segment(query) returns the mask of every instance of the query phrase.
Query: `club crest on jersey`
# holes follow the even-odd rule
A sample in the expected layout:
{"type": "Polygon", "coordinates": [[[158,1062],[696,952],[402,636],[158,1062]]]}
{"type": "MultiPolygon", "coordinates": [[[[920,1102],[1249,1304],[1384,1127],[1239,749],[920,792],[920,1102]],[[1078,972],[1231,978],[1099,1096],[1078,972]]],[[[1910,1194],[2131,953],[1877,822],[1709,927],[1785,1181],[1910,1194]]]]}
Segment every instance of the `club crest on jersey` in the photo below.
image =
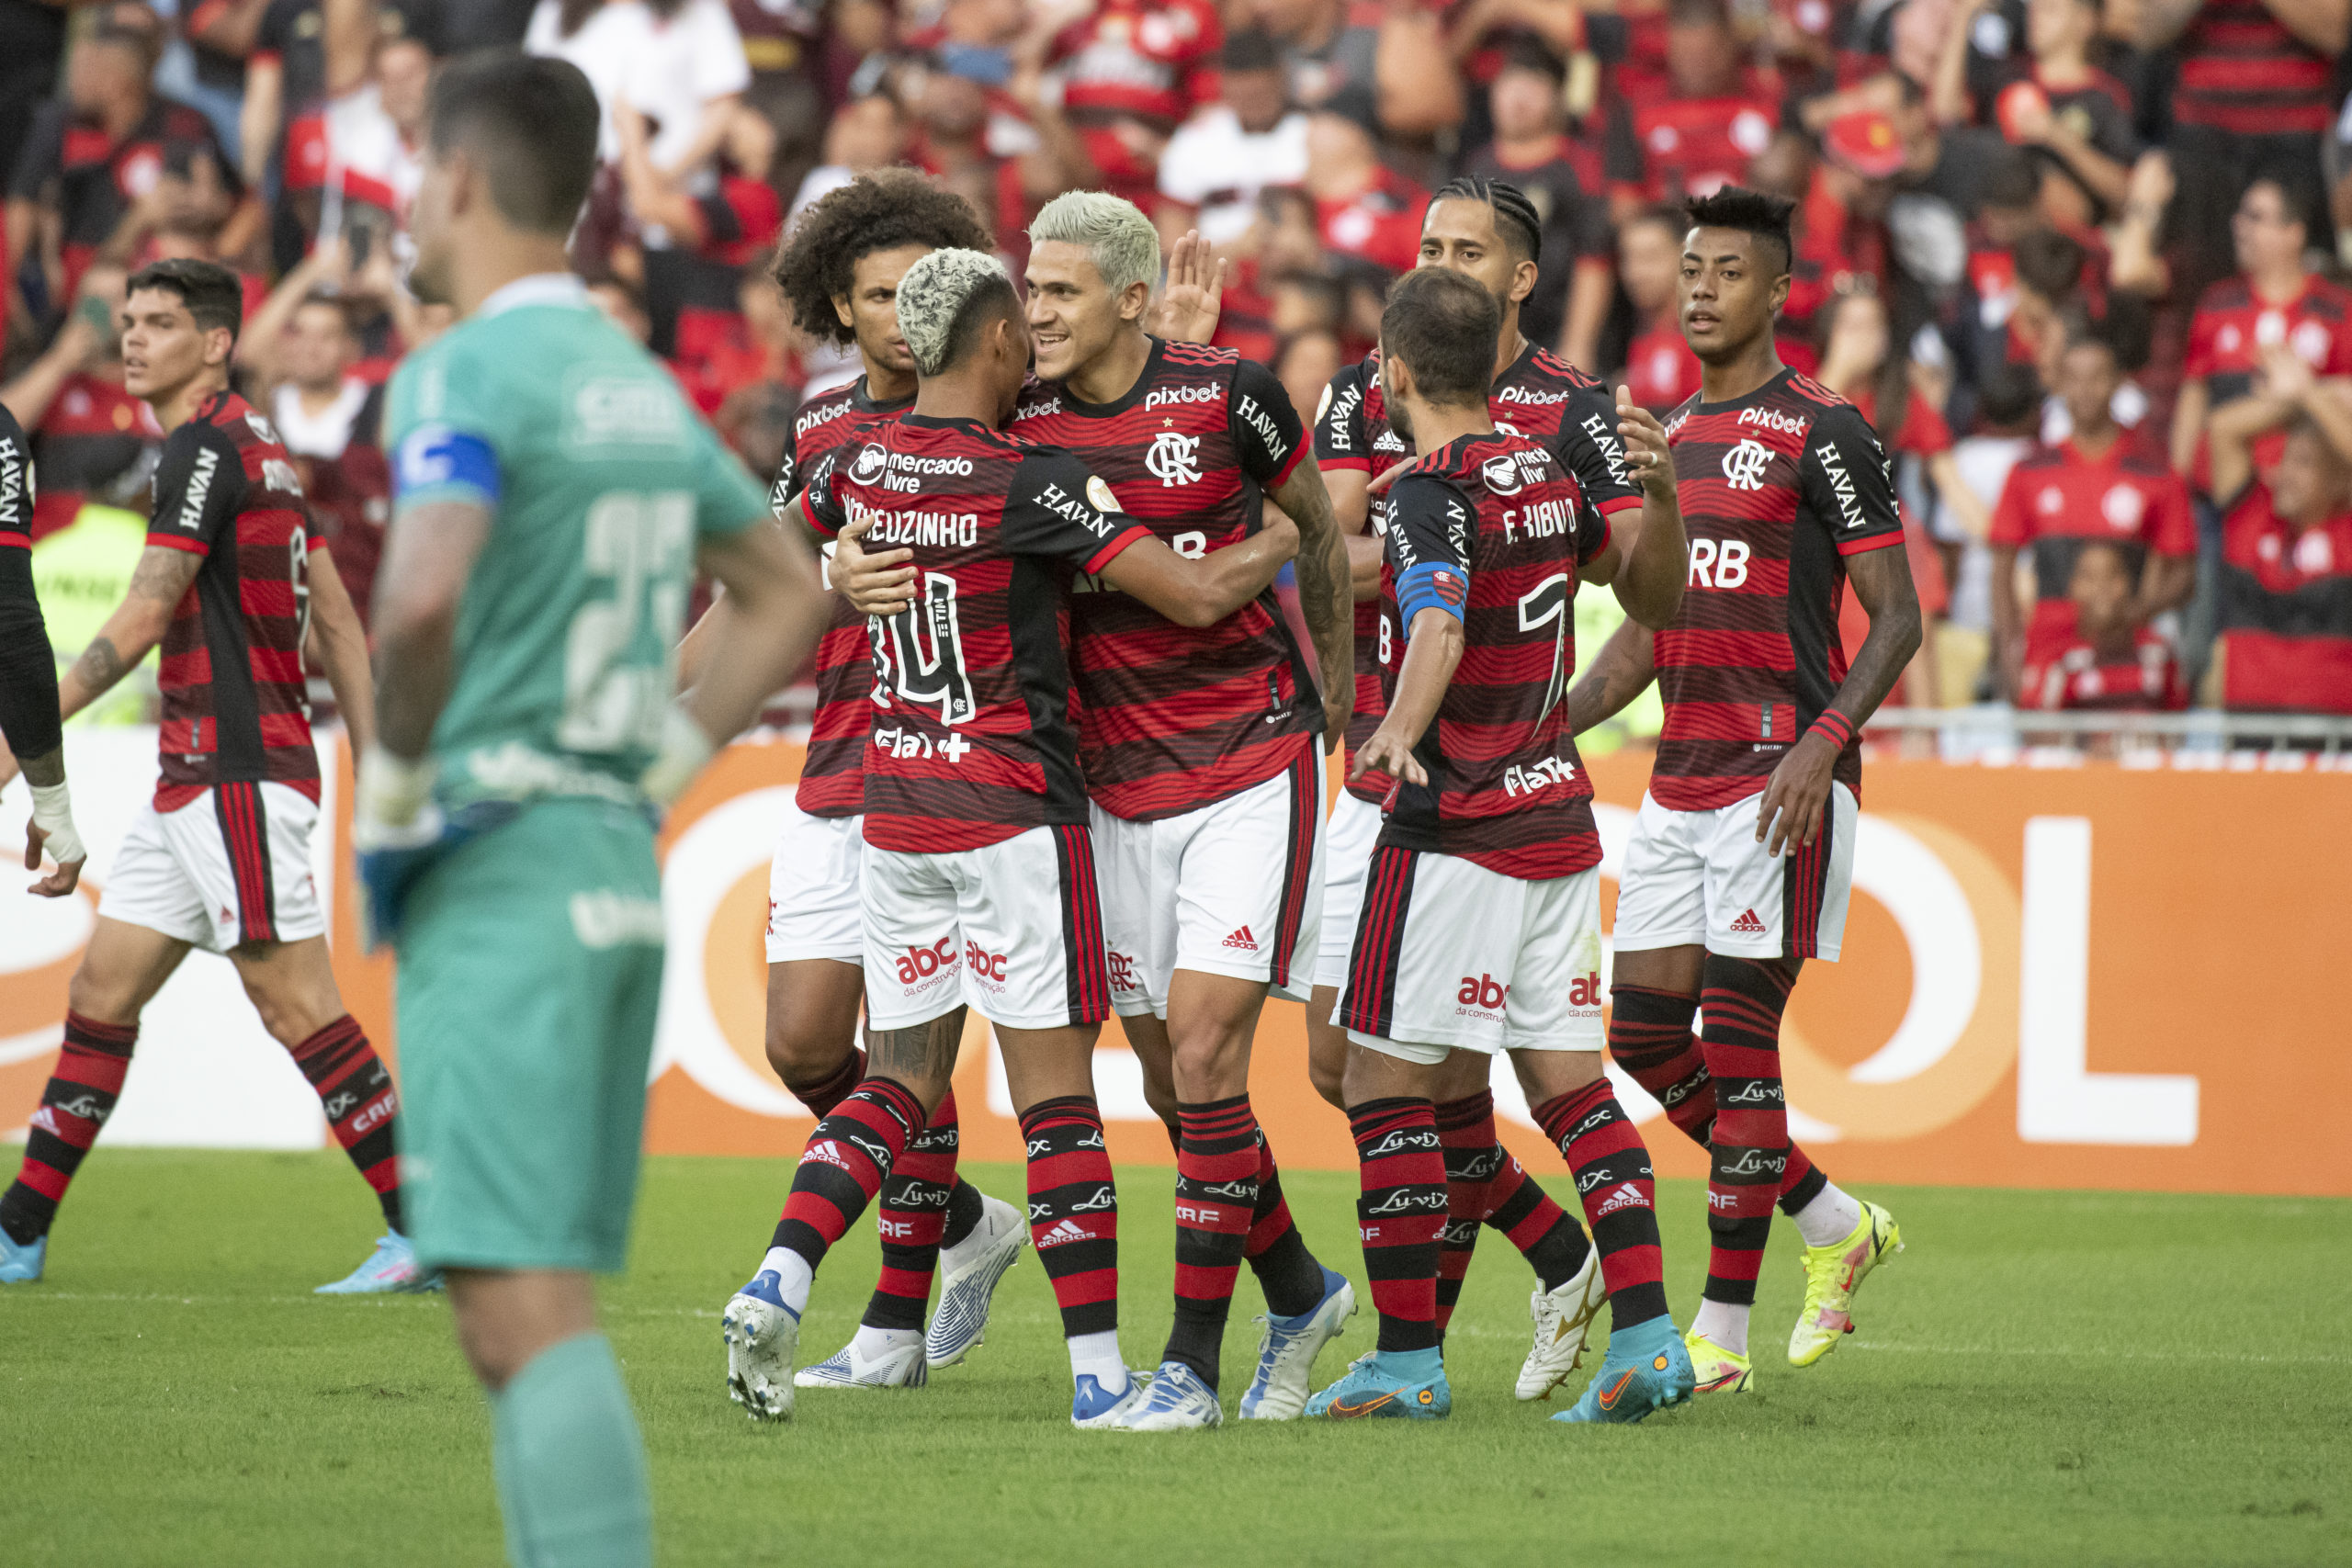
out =
{"type": "Polygon", "coordinates": [[[1201,438],[1171,431],[1157,433],[1146,457],[1146,468],[1166,487],[1193,484],[1202,479],[1197,455],[1201,438]]]}
{"type": "Polygon", "coordinates": [[[851,477],[861,483],[874,483],[880,479],[888,468],[888,455],[880,444],[869,444],[861,449],[852,467],[851,477]]]}
{"type": "Polygon", "coordinates": [[[1734,490],[1759,491],[1764,488],[1763,479],[1772,456],[1771,450],[1752,438],[1745,438],[1724,454],[1721,468],[1727,484],[1734,490]]]}

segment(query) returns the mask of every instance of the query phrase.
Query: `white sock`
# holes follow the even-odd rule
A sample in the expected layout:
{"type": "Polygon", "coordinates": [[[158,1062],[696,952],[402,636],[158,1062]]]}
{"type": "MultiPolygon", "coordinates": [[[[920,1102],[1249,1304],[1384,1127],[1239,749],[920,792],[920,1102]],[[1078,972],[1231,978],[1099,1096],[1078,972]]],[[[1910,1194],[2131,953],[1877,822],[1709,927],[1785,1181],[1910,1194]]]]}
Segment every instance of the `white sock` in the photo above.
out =
{"type": "Polygon", "coordinates": [[[1067,1340],[1074,1380],[1080,1375],[1092,1374],[1106,1393],[1121,1394],[1128,1387],[1129,1374],[1119,1346],[1116,1330],[1070,1336],[1067,1340]]]}
{"type": "Polygon", "coordinates": [[[854,1354],[866,1360],[873,1360],[910,1347],[919,1347],[923,1339],[922,1330],[915,1329],[889,1328],[861,1325],[854,1335],[852,1347],[854,1354]]]}
{"type": "Polygon", "coordinates": [[[1841,1241],[1853,1233],[1862,1218],[1860,1201],[1830,1182],[1793,1217],[1808,1247],[1826,1247],[1841,1241]]]}
{"type": "Polygon", "coordinates": [[[1745,1304],[1735,1305],[1703,1298],[1692,1325],[1690,1333],[1705,1338],[1726,1352],[1743,1357],[1747,1354],[1747,1333],[1750,1307],[1745,1304]]]}
{"type": "Polygon", "coordinates": [[[781,1285],[780,1292],[785,1305],[797,1316],[804,1316],[813,1280],[813,1270],[802,1256],[788,1247],[774,1247],[769,1249],[763,1260],[763,1269],[779,1274],[781,1285]]]}

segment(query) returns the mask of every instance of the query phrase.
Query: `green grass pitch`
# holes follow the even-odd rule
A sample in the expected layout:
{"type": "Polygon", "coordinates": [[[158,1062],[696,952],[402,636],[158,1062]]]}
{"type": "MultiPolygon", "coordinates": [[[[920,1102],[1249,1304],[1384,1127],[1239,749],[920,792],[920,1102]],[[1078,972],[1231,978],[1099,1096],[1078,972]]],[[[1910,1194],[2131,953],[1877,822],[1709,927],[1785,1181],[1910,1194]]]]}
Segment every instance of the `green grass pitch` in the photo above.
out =
{"type": "MultiPolygon", "coordinates": [[[[1636,1428],[1565,1428],[1511,1399],[1531,1275],[1498,1235],[1485,1235],[1450,1342],[1451,1422],[1249,1427],[1162,1438],[1071,1431],[1066,1367],[1046,1280],[1030,1255],[1005,1280],[988,1344],[920,1392],[804,1393],[791,1426],[754,1428],[724,1397],[718,1309],[763,1247],[789,1171],[783,1162],[670,1157],[649,1162],[632,1269],[602,1297],[651,1452],[662,1560],[668,1563],[1435,1563],[2344,1562],[2352,1560],[2352,1357],[2340,1328],[2352,1256],[2352,1204],[2329,1201],[1902,1189],[1875,1191],[1900,1217],[1910,1247],[1865,1288],[1858,1332],[1820,1366],[1799,1373],[1779,1353],[1802,1294],[1791,1226],[1777,1225],[1758,1313],[1758,1393],[1656,1417],[1636,1428]]],[[[455,1349],[440,1297],[333,1301],[306,1293],[359,1260],[372,1234],[372,1204],[340,1156],[98,1150],[74,1188],[41,1285],[0,1287],[0,1561],[11,1564],[496,1564],[502,1552],[483,1407],[455,1349]]],[[[1170,1171],[1123,1170],[1125,1344],[1131,1361],[1150,1362],[1167,1325],[1170,1171]]],[[[828,1355],[853,1328],[876,1266],[870,1225],[837,1249],[817,1288],[803,1358],[828,1355]]],[[[1296,1172],[1284,1181],[1311,1246],[1361,1282],[1350,1175],[1296,1172]]],[[[1662,1190],[1671,1299],[1687,1324],[1703,1269],[1702,1191],[1678,1181],[1662,1190]]],[[[1248,1379],[1260,1303],[1245,1271],[1225,1361],[1228,1409],[1248,1379]]],[[[1319,1384],[1372,1343],[1369,1303],[1317,1368],[1319,1384]]],[[[1018,1170],[989,1166],[969,1172],[992,1192],[1018,1196],[1018,1170]]]]}

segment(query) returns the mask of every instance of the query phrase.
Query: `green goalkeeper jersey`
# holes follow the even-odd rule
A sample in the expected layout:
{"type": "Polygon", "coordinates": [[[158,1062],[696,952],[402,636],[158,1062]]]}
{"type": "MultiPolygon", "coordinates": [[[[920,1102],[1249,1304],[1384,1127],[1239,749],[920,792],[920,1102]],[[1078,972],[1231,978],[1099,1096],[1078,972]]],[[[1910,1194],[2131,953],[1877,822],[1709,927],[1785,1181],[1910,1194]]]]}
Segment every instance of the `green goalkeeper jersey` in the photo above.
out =
{"type": "Polygon", "coordinates": [[[390,387],[386,437],[394,472],[394,515],[432,502],[462,501],[488,506],[495,520],[462,596],[455,643],[457,682],[432,737],[443,806],[454,815],[556,795],[640,804],[638,780],[658,749],[700,535],[737,532],[766,516],[764,494],[695,412],[662,366],[609,323],[574,277],[548,274],[517,280],[401,367],[390,387]]]}

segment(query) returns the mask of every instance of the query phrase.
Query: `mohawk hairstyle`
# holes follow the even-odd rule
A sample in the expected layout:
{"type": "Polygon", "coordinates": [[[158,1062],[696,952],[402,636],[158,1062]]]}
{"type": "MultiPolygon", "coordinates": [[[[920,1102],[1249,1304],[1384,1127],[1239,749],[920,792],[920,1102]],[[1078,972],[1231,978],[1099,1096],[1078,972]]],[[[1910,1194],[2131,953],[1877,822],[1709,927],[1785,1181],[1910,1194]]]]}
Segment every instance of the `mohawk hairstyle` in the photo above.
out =
{"type": "Polygon", "coordinates": [[[1429,206],[1432,209],[1439,201],[1461,199],[1484,203],[1492,209],[1498,235],[1526,260],[1540,262],[1542,221],[1532,201],[1520,187],[1508,182],[1467,175],[1451,181],[1433,193],[1429,206]]]}
{"type": "Polygon", "coordinates": [[[1796,203],[1783,197],[1736,186],[1725,186],[1712,195],[1689,200],[1684,206],[1690,223],[1696,227],[1723,228],[1744,231],[1776,244],[1781,250],[1780,273],[1786,274],[1792,269],[1793,258],[1792,218],[1796,203]]]}
{"type": "Polygon", "coordinates": [[[840,320],[831,301],[853,292],[855,263],[869,254],[910,245],[988,252],[994,250],[993,237],[968,202],[913,169],[886,168],[867,174],[818,199],[804,211],[775,262],[773,276],[800,329],[814,337],[847,347],[854,343],[854,330],[840,320]]]}
{"type": "Polygon", "coordinates": [[[936,376],[969,355],[980,327],[999,312],[1018,313],[1019,300],[1004,265],[992,255],[972,249],[952,248],[933,251],[911,265],[899,284],[897,304],[899,328],[921,377],[936,376]]]}

